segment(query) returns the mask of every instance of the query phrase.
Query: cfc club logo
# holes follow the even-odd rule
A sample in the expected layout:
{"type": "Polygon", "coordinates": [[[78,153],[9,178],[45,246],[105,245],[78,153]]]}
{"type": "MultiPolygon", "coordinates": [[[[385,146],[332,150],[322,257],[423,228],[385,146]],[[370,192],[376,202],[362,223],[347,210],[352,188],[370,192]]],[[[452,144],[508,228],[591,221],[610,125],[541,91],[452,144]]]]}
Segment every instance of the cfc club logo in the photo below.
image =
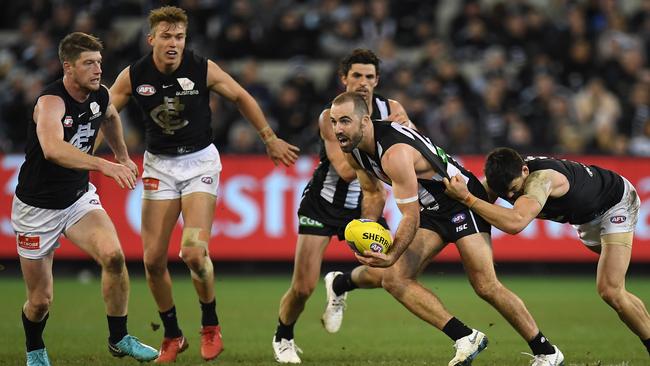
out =
{"type": "Polygon", "coordinates": [[[156,90],[154,86],[147,84],[142,84],[137,87],[136,90],[137,93],[143,96],[150,96],[156,93],[156,90]]]}
{"type": "Polygon", "coordinates": [[[466,217],[465,213],[459,213],[452,217],[451,222],[455,224],[458,224],[464,221],[465,221],[466,217]]]}
{"type": "Polygon", "coordinates": [[[614,216],[610,218],[610,222],[614,224],[620,224],[625,222],[626,221],[626,217],[624,216],[614,216]]]}
{"type": "Polygon", "coordinates": [[[205,176],[201,178],[201,181],[204,183],[209,185],[213,183],[213,178],[211,177],[205,176]]]}

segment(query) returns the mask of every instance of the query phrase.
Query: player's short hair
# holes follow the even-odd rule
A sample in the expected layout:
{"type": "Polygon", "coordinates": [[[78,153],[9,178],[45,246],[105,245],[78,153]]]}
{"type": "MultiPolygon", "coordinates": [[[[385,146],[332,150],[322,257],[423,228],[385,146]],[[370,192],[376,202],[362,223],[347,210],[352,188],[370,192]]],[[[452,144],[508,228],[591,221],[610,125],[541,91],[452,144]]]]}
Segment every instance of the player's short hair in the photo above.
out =
{"type": "Polygon", "coordinates": [[[87,52],[102,51],[103,47],[102,43],[97,37],[81,32],[73,32],[64,37],[59,44],[58,51],[58,55],[61,63],[68,62],[74,63],[79,57],[82,52],[87,52]]]}
{"type": "Polygon", "coordinates": [[[500,196],[505,196],[512,181],[517,177],[521,176],[522,168],[525,164],[524,160],[518,152],[510,148],[498,148],[490,152],[485,163],[485,174],[488,186],[495,193],[500,196]]]}
{"type": "Polygon", "coordinates": [[[357,116],[361,118],[366,115],[369,115],[369,111],[368,106],[365,100],[361,94],[354,92],[345,92],[338,95],[332,102],[332,106],[337,105],[343,104],[349,102],[353,102],[354,106],[354,112],[357,116]]]}
{"type": "Polygon", "coordinates": [[[188,18],[186,13],[183,9],[173,6],[165,6],[151,10],[149,14],[148,19],[150,30],[150,34],[153,36],[157,25],[162,22],[166,22],[172,24],[181,23],[187,27],[188,22],[188,18]]]}
{"type": "Polygon", "coordinates": [[[359,48],[352,51],[352,53],[342,59],[339,66],[339,74],[345,77],[351,68],[352,64],[371,64],[375,66],[375,71],[378,76],[380,72],[379,65],[381,61],[374,52],[368,49],[363,49],[359,48]]]}

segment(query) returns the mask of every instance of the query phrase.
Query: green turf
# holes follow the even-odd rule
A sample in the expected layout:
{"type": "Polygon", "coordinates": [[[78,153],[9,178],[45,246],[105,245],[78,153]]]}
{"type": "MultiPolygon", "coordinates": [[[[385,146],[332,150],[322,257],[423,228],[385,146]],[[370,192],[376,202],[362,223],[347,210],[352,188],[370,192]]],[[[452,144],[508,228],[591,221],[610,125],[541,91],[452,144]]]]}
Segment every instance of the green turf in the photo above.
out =
{"type": "MultiPolygon", "coordinates": [[[[382,290],[357,290],[348,298],[348,308],[342,330],[336,335],[327,334],[322,328],[319,319],[324,306],[324,290],[321,282],[296,327],[296,342],[304,350],[303,365],[446,365],[453,354],[452,343],[444,334],[418,320],[382,290]]],[[[650,365],[648,354],[639,341],[618,319],[615,313],[600,300],[595,291],[593,276],[575,277],[537,277],[509,276],[501,278],[503,282],[522,297],[546,335],[562,349],[566,357],[566,366],[608,366],[650,365]]],[[[225,351],[213,365],[274,365],[271,344],[276,323],[278,302],[289,283],[289,275],[265,277],[219,277],[217,283],[218,309],[224,335],[225,351]]],[[[136,361],[113,359],[106,350],[107,328],[97,279],[85,284],[70,278],[56,278],[54,303],[45,333],[45,340],[53,365],[136,365],[136,361]]],[[[529,358],[520,352],[530,352],[526,344],[494,310],[475,295],[464,277],[447,275],[425,276],[423,282],[440,296],[452,313],[469,325],[483,330],[490,339],[489,347],[475,360],[474,365],[529,365],[529,358]]],[[[20,318],[20,307],[24,299],[23,282],[17,278],[2,278],[0,282],[0,312],[3,316],[0,325],[0,365],[24,365],[24,339],[20,318]]],[[[188,276],[175,276],[174,293],[181,326],[189,339],[190,347],[179,359],[176,365],[205,365],[198,353],[199,307],[188,276]]],[[[152,330],[151,323],[160,323],[151,297],[142,277],[132,280],[129,320],[129,332],[149,344],[157,346],[162,338],[161,329],[152,330]]],[[[628,279],[627,287],[646,302],[650,304],[650,283],[646,276],[628,279]]]]}

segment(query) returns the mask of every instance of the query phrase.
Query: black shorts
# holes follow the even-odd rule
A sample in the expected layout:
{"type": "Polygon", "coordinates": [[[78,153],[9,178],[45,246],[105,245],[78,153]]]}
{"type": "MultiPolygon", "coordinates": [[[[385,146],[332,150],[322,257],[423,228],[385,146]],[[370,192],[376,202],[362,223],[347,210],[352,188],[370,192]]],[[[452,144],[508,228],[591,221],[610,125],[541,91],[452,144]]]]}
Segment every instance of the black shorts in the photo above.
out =
{"type": "Polygon", "coordinates": [[[479,215],[466,208],[443,218],[439,216],[428,214],[427,210],[422,210],[420,216],[420,228],[428,229],[439,234],[446,243],[454,243],[458,240],[466,236],[481,232],[491,233],[491,225],[479,215]]]}
{"type": "MultiPolygon", "coordinates": [[[[441,212],[422,207],[420,214],[420,227],[438,233],[446,243],[454,243],[458,240],[466,236],[482,232],[491,233],[491,225],[479,215],[473,212],[465,206],[455,201],[442,208],[441,212]]],[[[477,197],[484,200],[488,200],[487,193],[484,187],[474,176],[471,176],[468,182],[468,188],[471,193],[477,197]]]]}
{"type": "MultiPolygon", "coordinates": [[[[344,233],[346,225],[351,221],[360,217],[360,209],[349,209],[338,207],[328,202],[320,196],[315,196],[308,193],[302,198],[298,212],[299,225],[298,232],[300,234],[323,236],[331,237],[336,234],[339,240],[344,240],[344,233]]],[[[380,217],[377,221],[383,226],[388,229],[388,225],[384,217],[380,217]]]]}

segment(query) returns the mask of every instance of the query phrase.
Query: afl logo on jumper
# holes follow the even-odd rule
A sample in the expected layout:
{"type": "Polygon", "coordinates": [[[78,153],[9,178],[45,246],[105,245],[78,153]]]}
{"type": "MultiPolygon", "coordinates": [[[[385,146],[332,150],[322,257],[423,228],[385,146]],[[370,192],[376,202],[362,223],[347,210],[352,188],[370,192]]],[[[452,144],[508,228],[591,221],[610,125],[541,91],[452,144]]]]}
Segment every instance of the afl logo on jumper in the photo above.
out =
{"type": "Polygon", "coordinates": [[[610,222],[614,224],[620,224],[625,222],[626,221],[626,217],[624,216],[614,216],[610,218],[610,222]]]}
{"type": "Polygon", "coordinates": [[[68,128],[72,126],[73,124],[73,120],[71,116],[65,116],[65,117],[63,121],[63,126],[68,128]]]}
{"type": "Polygon", "coordinates": [[[204,183],[209,185],[213,183],[213,178],[208,176],[205,176],[201,178],[201,181],[204,183]]]}
{"type": "Polygon", "coordinates": [[[143,96],[150,96],[156,93],[156,90],[154,86],[147,84],[142,84],[137,87],[136,90],[137,93],[143,96]]]}

